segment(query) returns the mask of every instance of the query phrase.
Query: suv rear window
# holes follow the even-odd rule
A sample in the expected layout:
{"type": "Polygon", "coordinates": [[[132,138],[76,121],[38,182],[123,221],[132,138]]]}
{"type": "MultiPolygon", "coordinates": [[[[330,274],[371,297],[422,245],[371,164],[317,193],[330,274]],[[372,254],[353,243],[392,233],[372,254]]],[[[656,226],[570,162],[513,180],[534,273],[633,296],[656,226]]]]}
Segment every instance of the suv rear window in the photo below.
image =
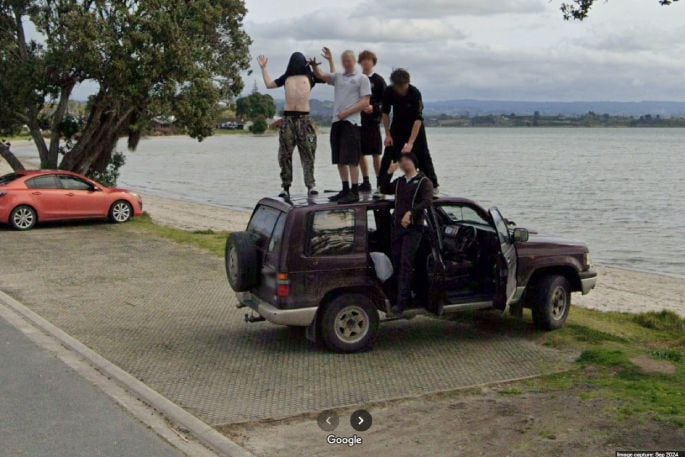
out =
{"type": "Polygon", "coordinates": [[[354,245],[355,227],[355,210],[330,210],[314,212],[307,249],[308,256],[332,256],[346,254],[350,253],[353,249],[354,245]]]}
{"type": "Polygon", "coordinates": [[[281,211],[267,206],[261,205],[256,210],[248,226],[248,231],[256,233],[270,239],[274,230],[276,224],[281,211]]]}
{"type": "Polygon", "coordinates": [[[15,173],[12,173],[1,176],[0,177],[0,186],[8,184],[13,181],[21,177],[22,175],[15,173]]]}

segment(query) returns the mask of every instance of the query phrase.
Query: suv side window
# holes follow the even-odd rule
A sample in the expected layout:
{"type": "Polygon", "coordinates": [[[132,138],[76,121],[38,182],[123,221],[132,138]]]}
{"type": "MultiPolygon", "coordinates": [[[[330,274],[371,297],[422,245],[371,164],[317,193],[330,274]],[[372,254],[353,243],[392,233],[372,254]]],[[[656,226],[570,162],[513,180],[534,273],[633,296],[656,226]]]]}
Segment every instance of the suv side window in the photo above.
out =
{"type": "Polygon", "coordinates": [[[31,189],[60,189],[62,188],[56,176],[52,175],[46,175],[44,176],[40,176],[26,181],[26,186],[31,189]]]}
{"type": "Polygon", "coordinates": [[[355,210],[331,210],[314,212],[313,216],[309,238],[306,250],[307,255],[312,256],[334,256],[347,254],[353,251],[354,243],[356,222],[355,217],[355,210]]]}

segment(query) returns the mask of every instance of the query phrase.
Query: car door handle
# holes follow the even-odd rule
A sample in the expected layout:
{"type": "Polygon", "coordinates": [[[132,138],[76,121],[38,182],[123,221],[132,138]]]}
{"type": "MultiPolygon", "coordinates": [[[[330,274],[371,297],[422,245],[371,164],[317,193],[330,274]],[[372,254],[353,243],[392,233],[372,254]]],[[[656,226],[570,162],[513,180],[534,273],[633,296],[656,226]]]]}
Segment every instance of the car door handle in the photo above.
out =
{"type": "Polygon", "coordinates": [[[35,196],[41,195],[41,192],[32,192],[32,195],[37,195],[35,196]]]}
{"type": "Polygon", "coordinates": [[[67,192],[66,196],[73,197],[74,195],[74,193],[70,193],[72,192],[68,193],[67,192]]]}

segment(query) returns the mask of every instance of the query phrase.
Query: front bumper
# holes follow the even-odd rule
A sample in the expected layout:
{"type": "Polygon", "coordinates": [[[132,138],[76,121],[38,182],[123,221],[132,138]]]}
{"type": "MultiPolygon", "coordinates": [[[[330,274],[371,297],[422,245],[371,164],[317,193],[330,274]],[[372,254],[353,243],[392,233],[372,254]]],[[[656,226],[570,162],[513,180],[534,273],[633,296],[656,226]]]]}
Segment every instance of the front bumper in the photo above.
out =
{"type": "Polygon", "coordinates": [[[281,325],[308,327],[314,320],[318,307],[312,307],[296,309],[279,309],[250,292],[237,292],[236,295],[241,305],[249,307],[270,322],[281,325]]]}
{"type": "Polygon", "coordinates": [[[597,272],[590,270],[580,274],[581,290],[582,294],[585,295],[595,288],[597,281],[597,272]]]}

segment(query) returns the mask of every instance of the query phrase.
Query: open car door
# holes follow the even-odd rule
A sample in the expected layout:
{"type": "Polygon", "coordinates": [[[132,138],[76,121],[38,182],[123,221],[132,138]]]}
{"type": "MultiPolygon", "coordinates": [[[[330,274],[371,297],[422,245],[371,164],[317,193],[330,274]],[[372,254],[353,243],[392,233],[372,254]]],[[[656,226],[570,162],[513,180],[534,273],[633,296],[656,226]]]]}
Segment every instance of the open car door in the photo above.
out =
{"type": "Polygon", "coordinates": [[[504,311],[508,303],[512,298],[516,291],[516,280],[517,258],[515,247],[506,222],[497,208],[493,207],[489,211],[497,233],[501,248],[500,252],[501,256],[497,263],[499,280],[493,305],[496,308],[504,311]]]}

